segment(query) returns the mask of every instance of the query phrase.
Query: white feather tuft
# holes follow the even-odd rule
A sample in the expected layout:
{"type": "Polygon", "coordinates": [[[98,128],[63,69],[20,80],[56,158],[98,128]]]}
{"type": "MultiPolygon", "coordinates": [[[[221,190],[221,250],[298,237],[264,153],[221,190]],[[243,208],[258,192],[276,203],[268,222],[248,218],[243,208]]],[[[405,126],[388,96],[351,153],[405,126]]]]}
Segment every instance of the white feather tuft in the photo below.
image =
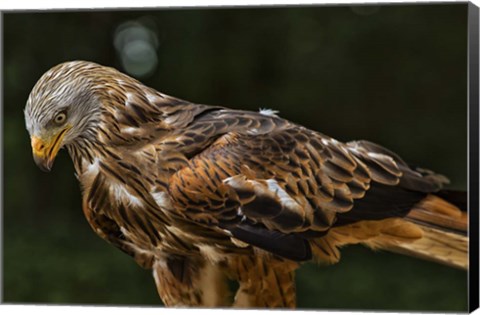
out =
{"type": "Polygon", "coordinates": [[[270,109],[265,109],[267,108],[263,109],[261,107],[259,111],[260,113],[261,114],[266,116],[279,117],[276,115],[280,112],[279,111],[270,109]]]}
{"type": "Polygon", "coordinates": [[[110,188],[113,195],[116,201],[120,203],[124,202],[128,205],[132,205],[137,206],[142,208],[143,204],[140,199],[139,199],[133,195],[128,192],[123,185],[120,185],[115,183],[111,183],[111,187],[110,188]]]}

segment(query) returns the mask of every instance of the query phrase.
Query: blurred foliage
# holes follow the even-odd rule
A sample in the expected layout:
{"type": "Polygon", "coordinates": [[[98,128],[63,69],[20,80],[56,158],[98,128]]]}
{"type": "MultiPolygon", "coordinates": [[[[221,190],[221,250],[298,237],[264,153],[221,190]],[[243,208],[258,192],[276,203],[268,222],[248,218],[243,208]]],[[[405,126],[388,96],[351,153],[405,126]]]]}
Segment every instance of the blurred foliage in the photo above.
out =
{"type": "MultiPolygon", "coordinates": [[[[367,139],[381,144],[400,154],[408,162],[441,172],[451,179],[453,188],[466,190],[467,166],[467,3],[459,4],[370,6],[337,6],[218,9],[178,9],[127,11],[43,12],[8,13],[4,14],[4,209],[4,301],[11,303],[39,303],[160,305],[150,272],[141,269],[128,257],[103,241],[90,230],[81,210],[81,195],[68,154],[60,154],[51,173],[41,173],[32,162],[28,135],[24,128],[23,108],[30,91],[41,74],[54,65],[67,60],[81,59],[93,61],[142,75],[139,79],[165,93],[196,102],[255,110],[261,107],[279,110],[283,117],[342,140],[367,139]],[[119,26],[125,23],[142,24],[155,39],[147,54],[138,50],[142,45],[130,46],[129,51],[118,50],[127,47],[122,36],[121,45],[113,45],[119,26]],[[125,62],[144,62],[142,55],[153,59],[154,69],[125,62]]],[[[344,249],[342,261],[338,265],[322,267],[307,264],[298,271],[298,307],[324,309],[467,310],[467,273],[390,253],[374,252],[358,246],[344,249]]]]}

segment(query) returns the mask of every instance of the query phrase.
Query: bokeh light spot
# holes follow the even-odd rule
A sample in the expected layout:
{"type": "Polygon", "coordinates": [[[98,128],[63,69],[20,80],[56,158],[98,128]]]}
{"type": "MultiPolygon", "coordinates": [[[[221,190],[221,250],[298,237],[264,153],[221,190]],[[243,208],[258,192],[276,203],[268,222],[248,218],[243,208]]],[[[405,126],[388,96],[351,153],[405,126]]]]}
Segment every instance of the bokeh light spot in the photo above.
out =
{"type": "Polygon", "coordinates": [[[115,32],[114,39],[114,44],[124,69],[127,73],[138,78],[145,78],[153,74],[158,64],[157,50],[159,46],[159,42],[156,34],[152,29],[137,21],[128,21],[118,26],[115,32]]]}

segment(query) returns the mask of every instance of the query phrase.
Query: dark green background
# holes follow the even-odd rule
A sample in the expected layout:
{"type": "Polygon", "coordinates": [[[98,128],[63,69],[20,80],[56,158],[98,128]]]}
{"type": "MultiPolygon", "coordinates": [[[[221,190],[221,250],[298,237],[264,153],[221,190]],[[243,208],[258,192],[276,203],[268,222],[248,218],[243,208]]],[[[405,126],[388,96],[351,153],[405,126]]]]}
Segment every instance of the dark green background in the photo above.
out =
{"type": "MultiPolygon", "coordinates": [[[[28,135],[24,127],[23,110],[29,92],[41,74],[54,65],[66,60],[83,59],[123,69],[113,43],[115,29],[123,22],[142,18],[158,34],[158,67],[153,74],[140,80],[165,93],[196,102],[256,110],[260,107],[279,110],[281,116],[342,140],[367,139],[377,142],[397,152],[409,162],[443,173],[451,179],[453,188],[466,189],[467,112],[467,4],[440,4],[436,5],[398,5],[375,7],[315,7],[216,9],[137,11],[7,13],[3,15],[4,25],[4,166],[4,301],[10,303],[43,303],[160,305],[150,272],[141,269],[130,258],[102,241],[88,226],[81,210],[80,192],[67,152],[61,152],[51,173],[46,174],[37,169],[32,160],[28,135]]],[[[298,307],[324,309],[467,310],[467,272],[388,253],[376,252],[357,246],[344,249],[341,263],[325,267],[307,264],[298,271],[298,307]]]]}

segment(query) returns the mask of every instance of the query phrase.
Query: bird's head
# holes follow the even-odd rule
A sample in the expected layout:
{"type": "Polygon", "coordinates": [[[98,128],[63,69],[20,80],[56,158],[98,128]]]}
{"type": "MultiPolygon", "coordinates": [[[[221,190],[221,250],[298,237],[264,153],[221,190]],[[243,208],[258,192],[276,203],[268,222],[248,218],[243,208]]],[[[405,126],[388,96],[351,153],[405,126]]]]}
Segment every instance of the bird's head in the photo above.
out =
{"type": "Polygon", "coordinates": [[[49,171],[60,148],[74,142],[80,137],[88,136],[87,130],[91,130],[97,120],[100,111],[99,100],[94,91],[95,82],[91,78],[91,73],[101,67],[96,64],[82,61],[75,61],[61,64],[52,68],[42,76],[31,91],[24,111],[27,130],[30,134],[33,157],[37,165],[44,171],[49,171]]]}

